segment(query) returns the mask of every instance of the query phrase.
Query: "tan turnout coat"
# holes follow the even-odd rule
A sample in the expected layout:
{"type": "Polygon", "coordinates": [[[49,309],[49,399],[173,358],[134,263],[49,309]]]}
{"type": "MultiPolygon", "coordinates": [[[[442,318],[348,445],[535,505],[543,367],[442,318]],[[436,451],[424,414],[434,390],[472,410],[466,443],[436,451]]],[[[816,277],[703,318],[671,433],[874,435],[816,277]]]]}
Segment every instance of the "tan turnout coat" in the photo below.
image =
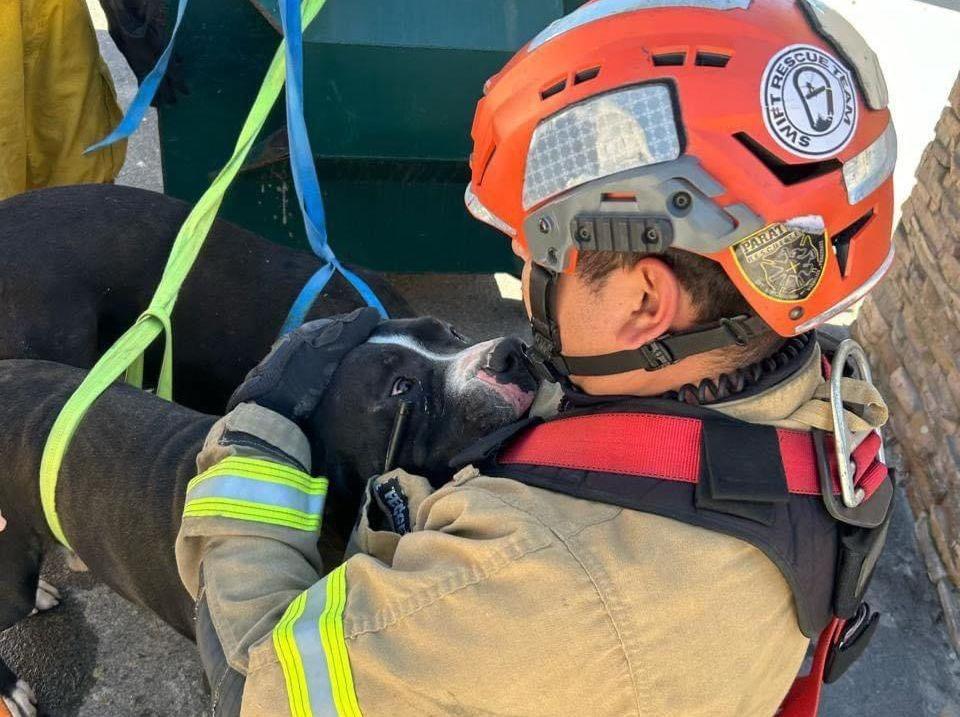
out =
{"type": "MultiPolygon", "coordinates": [[[[342,650],[318,651],[328,668],[315,673],[310,691],[331,690],[330,714],[401,715],[583,715],[769,716],[775,712],[800,667],[809,643],[798,628],[792,594],[777,567],[759,550],[740,540],[665,518],[551,492],[466,468],[436,492],[423,479],[397,471],[375,480],[398,479],[410,501],[413,531],[401,536],[386,529],[374,530],[383,506],[368,503],[355,537],[355,553],[337,573],[347,592],[342,611],[342,650]]],[[[290,714],[288,689],[273,630],[290,603],[303,591],[333,595],[314,549],[279,530],[237,530],[236,521],[205,518],[184,521],[177,554],[185,584],[196,595],[201,560],[211,614],[232,665],[247,675],[242,714],[259,717],[290,714]]],[[[824,419],[818,351],[800,373],[759,396],[714,407],[743,419],[795,428],[824,419]]],[[[290,454],[304,458],[305,442],[278,423],[267,433],[290,454]]],[[[214,440],[200,456],[201,469],[223,456],[214,440]]],[[[249,427],[260,420],[251,412],[224,420],[249,427]]]]}

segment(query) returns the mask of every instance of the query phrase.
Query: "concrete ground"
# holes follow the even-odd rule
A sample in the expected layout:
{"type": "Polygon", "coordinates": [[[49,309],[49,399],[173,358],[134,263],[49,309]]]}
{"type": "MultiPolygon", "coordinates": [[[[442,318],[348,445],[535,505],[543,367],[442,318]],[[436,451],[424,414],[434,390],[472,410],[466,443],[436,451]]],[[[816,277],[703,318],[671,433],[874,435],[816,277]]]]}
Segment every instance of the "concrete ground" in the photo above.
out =
{"type": "MultiPolygon", "coordinates": [[[[192,645],[150,615],[131,606],[88,575],[68,573],[61,559],[52,559],[45,576],[62,590],[65,600],[57,609],[29,620],[0,636],[0,655],[35,687],[45,713],[53,717],[133,717],[205,714],[205,688],[192,645]]],[[[947,642],[939,606],[913,539],[913,522],[903,496],[898,497],[894,526],[870,592],[870,603],[884,614],[872,647],[843,680],[827,689],[822,714],[828,717],[851,717],[868,714],[878,717],[960,717],[960,662],[947,642]]],[[[927,5],[908,0],[836,0],[836,6],[851,17],[877,49],[886,68],[901,137],[902,164],[896,180],[900,198],[909,191],[911,174],[958,69],[955,54],[960,15],[938,6],[952,4],[947,0],[927,5]],[[941,55],[947,49],[955,55],[947,63],[941,55]]],[[[526,331],[513,280],[504,276],[397,276],[396,285],[416,309],[451,321],[476,339],[526,331]]],[[[157,190],[162,189],[155,116],[132,141],[120,182],[157,190]]],[[[136,86],[106,33],[98,8],[92,9],[105,56],[117,81],[122,104],[128,103],[136,86]]]]}

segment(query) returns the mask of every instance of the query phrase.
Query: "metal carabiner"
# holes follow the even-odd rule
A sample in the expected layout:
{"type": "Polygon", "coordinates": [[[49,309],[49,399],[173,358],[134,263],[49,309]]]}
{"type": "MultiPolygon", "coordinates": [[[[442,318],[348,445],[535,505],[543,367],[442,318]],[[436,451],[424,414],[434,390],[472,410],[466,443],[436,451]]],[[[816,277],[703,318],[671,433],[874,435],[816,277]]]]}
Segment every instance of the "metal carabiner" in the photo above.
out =
{"type": "MultiPolygon", "coordinates": [[[[838,345],[832,361],[829,385],[834,427],[834,442],[837,464],[837,469],[843,503],[848,508],[855,508],[861,504],[865,495],[863,490],[854,485],[855,467],[852,461],[851,433],[848,429],[844,414],[843,396],[841,392],[843,375],[848,363],[852,362],[856,378],[872,384],[871,370],[866,356],[861,346],[853,339],[846,339],[838,345]]],[[[882,442],[878,455],[879,461],[884,462],[882,442]]]]}

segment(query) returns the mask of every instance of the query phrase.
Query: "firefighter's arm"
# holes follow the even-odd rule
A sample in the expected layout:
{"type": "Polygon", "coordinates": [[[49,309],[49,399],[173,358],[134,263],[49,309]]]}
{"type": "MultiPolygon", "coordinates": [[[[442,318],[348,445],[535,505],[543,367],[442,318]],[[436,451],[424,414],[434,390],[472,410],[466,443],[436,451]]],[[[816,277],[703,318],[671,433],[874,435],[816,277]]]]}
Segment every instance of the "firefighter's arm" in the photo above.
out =
{"type": "MultiPolygon", "coordinates": [[[[618,639],[591,580],[556,535],[535,518],[487,491],[455,483],[410,506],[415,530],[399,537],[387,525],[373,531],[365,516],[360,528],[360,546],[375,547],[376,556],[359,552],[297,597],[272,632],[251,649],[241,715],[514,714],[625,714],[633,711],[631,683],[618,639]],[[583,680],[598,691],[587,696],[583,680]]],[[[380,479],[398,481],[405,494],[419,479],[398,472],[380,479]]]]}
{"type": "Polygon", "coordinates": [[[291,600],[319,578],[321,563],[317,545],[327,486],[326,478],[311,475],[311,444],[300,427],[309,423],[341,360],[349,351],[365,341],[380,322],[379,313],[372,309],[360,309],[349,315],[311,322],[284,336],[236,390],[228,405],[229,413],[214,425],[197,460],[200,473],[188,486],[176,552],[182,583],[197,600],[203,599],[220,644],[232,669],[245,673],[248,646],[270,630],[291,600]]]}
{"type": "Polygon", "coordinates": [[[242,404],[214,425],[198,458],[199,474],[188,486],[176,553],[181,579],[193,598],[204,600],[214,632],[230,667],[245,674],[248,647],[271,630],[292,599],[319,579],[322,567],[317,545],[327,481],[311,476],[309,445],[297,426],[282,416],[254,404],[242,404]]]}

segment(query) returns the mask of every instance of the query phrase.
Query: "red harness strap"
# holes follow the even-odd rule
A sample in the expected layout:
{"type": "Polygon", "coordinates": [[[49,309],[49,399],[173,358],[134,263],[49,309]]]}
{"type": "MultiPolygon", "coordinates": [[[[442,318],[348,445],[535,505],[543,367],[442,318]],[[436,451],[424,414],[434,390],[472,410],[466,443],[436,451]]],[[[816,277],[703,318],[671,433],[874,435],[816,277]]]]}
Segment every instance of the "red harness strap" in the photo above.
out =
{"type": "MultiPolygon", "coordinates": [[[[518,437],[500,455],[500,462],[506,464],[541,465],[655,478],[663,480],[697,483],[700,477],[702,420],[693,418],[642,413],[607,413],[579,416],[547,422],[518,437]]],[[[819,496],[820,490],[814,445],[810,433],[800,431],[776,429],[789,493],[819,496]]],[[[887,467],[876,459],[881,438],[874,432],[857,447],[852,457],[856,467],[855,484],[864,490],[868,498],[882,484],[887,475],[887,467]]],[[[840,494],[839,484],[834,478],[834,492],[840,494]]],[[[830,451],[831,468],[835,468],[832,450],[830,451]]]]}
{"type": "MultiPolygon", "coordinates": [[[[702,420],[694,418],[627,412],[577,416],[544,423],[518,437],[500,454],[499,461],[504,464],[537,465],[647,477],[671,481],[696,483],[700,480],[702,420]]],[[[819,636],[809,674],[797,678],[779,710],[778,717],[816,717],[826,668],[831,650],[841,637],[846,621],[835,617],[819,636]]],[[[776,429],[788,492],[795,494],[815,496],[821,494],[812,434],[806,432],[776,429]]],[[[887,478],[887,467],[877,459],[882,439],[872,432],[853,453],[855,472],[854,482],[869,497],[887,478]]],[[[835,474],[836,468],[833,452],[829,451],[831,472],[835,474]]],[[[840,493],[839,484],[834,477],[834,492],[840,493]]]]}
{"type": "Polygon", "coordinates": [[[835,616],[819,636],[810,670],[808,674],[795,680],[777,713],[777,717],[816,717],[818,712],[825,672],[830,651],[842,634],[845,621],[835,616]]]}

